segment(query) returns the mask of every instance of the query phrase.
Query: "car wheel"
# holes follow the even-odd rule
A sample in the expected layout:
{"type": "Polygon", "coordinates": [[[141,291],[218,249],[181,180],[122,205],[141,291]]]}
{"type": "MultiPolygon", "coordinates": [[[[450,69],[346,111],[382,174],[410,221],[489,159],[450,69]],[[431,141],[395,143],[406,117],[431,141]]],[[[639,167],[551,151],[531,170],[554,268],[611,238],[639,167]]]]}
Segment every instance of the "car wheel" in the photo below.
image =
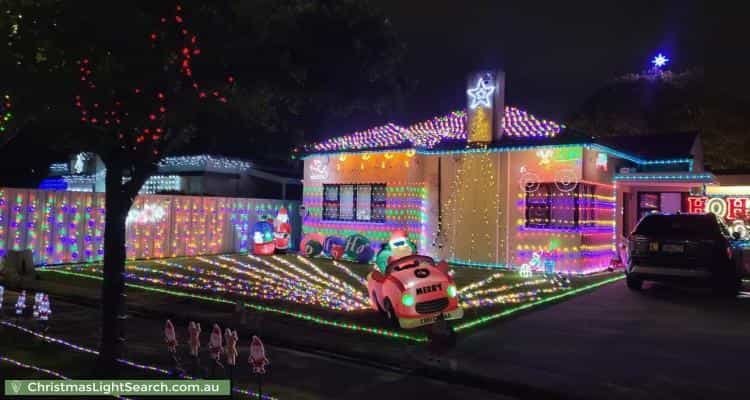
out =
{"type": "Polygon", "coordinates": [[[626,283],[628,288],[634,291],[639,291],[642,289],[643,281],[640,279],[630,276],[632,275],[627,275],[626,278],[626,283]]]}
{"type": "Polygon", "coordinates": [[[380,304],[378,300],[377,295],[375,291],[372,291],[372,294],[371,294],[373,302],[374,302],[377,308],[378,312],[383,313],[384,313],[384,311],[380,304]]]}
{"type": "Polygon", "coordinates": [[[383,305],[385,315],[390,325],[394,327],[398,327],[399,325],[398,319],[396,315],[393,307],[389,299],[385,297],[383,305]]]}

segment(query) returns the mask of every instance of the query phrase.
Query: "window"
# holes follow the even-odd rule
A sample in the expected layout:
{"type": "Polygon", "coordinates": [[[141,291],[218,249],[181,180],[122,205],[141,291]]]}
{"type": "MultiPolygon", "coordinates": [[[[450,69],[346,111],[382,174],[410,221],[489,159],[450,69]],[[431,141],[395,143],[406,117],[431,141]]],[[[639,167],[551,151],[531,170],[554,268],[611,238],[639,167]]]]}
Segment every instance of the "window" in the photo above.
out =
{"type": "Polygon", "coordinates": [[[537,228],[565,229],[594,226],[596,218],[595,208],[596,202],[595,198],[596,190],[595,185],[583,184],[578,184],[571,190],[567,187],[558,185],[554,183],[541,183],[529,188],[526,193],[525,204],[525,211],[526,227],[537,228]]]}
{"type": "Polygon", "coordinates": [[[386,184],[324,184],[323,215],[323,220],[331,220],[377,222],[385,222],[386,198],[386,184]]]}

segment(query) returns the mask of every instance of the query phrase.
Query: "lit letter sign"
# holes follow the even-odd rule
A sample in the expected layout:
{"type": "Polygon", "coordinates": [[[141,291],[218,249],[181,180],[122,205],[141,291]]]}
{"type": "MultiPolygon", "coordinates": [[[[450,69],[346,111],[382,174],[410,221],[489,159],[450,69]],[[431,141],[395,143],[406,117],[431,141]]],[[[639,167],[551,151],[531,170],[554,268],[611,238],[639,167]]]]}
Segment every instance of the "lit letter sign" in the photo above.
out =
{"type": "Polygon", "coordinates": [[[703,197],[688,197],[688,212],[693,213],[712,213],[720,217],[731,220],[740,219],[744,219],[747,215],[747,207],[750,202],[748,197],[713,197],[709,198],[703,197]]]}

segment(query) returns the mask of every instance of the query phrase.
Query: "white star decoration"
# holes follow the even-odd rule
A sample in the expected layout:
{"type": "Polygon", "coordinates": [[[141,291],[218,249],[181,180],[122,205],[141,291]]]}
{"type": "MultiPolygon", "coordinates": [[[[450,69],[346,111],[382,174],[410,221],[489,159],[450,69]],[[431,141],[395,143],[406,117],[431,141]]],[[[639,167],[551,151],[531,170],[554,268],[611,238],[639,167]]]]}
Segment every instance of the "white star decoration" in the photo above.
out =
{"type": "Polygon", "coordinates": [[[476,87],[472,89],[467,90],[467,94],[471,97],[470,109],[474,109],[479,106],[487,107],[487,108],[491,107],[491,97],[490,97],[493,93],[495,88],[486,84],[483,78],[478,79],[476,87]]]}
{"type": "Polygon", "coordinates": [[[655,67],[660,68],[666,65],[670,60],[666,57],[660,53],[655,57],[653,58],[652,63],[655,67]]]}

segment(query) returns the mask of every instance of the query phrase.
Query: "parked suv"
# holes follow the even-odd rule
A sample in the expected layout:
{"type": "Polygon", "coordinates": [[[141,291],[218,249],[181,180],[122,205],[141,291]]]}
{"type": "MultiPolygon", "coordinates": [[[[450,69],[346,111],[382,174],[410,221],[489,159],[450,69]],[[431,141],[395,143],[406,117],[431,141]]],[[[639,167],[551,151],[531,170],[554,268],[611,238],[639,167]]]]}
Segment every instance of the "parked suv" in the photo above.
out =
{"type": "Polygon", "coordinates": [[[626,269],[627,285],[631,290],[640,290],[644,280],[655,281],[677,281],[707,284],[722,294],[735,294],[739,291],[741,283],[741,271],[732,244],[733,239],[723,222],[713,214],[656,214],[645,215],[640,221],[628,239],[628,261],[626,269]]]}

